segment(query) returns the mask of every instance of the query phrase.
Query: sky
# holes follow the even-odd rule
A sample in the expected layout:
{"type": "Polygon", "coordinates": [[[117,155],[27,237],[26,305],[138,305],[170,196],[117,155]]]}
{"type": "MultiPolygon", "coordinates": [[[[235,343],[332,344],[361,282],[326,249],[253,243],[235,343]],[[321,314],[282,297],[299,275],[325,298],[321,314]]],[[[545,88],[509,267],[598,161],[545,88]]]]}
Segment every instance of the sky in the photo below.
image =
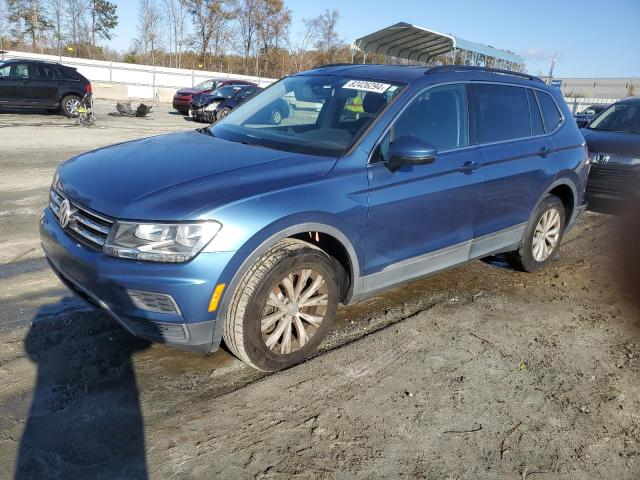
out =
{"type": "MultiPolygon", "coordinates": [[[[303,31],[303,19],[316,16],[326,9],[338,9],[341,15],[337,30],[343,41],[350,43],[357,38],[402,21],[477,42],[512,51],[524,57],[528,71],[533,74],[547,74],[554,54],[558,57],[553,75],[559,77],[640,77],[640,0],[424,0],[285,0],[285,4],[293,12],[292,31],[294,38],[303,31]]],[[[128,49],[136,33],[138,0],[117,0],[120,22],[110,47],[120,50],[128,49]]]]}

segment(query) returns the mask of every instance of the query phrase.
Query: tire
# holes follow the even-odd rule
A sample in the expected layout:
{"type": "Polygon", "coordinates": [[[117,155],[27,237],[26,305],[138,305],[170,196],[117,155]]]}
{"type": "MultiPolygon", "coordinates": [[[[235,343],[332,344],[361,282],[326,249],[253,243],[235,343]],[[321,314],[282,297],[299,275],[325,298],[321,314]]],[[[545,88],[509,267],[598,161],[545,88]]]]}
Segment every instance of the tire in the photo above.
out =
{"type": "Polygon", "coordinates": [[[75,118],[79,115],[76,110],[80,104],[82,100],[78,95],[67,95],[62,98],[60,105],[61,110],[64,115],[70,118],[75,118]]]}
{"type": "Polygon", "coordinates": [[[281,122],[284,117],[282,112],[280,109],[276,108],[271,112],[270,116],[270,120],[271,124],[276,125],[280,125],[281,122]]]}
{"type": "Polygon", "coordinates": [[[231,111],[231,109],[227,107],[224,107],[216,116],[216,120],[219,120],[227,116],[231,111]]]}
{"type": "Polygon", "coordinates": [[[542,201],[535,211],[526,227],[519,249],[508,253],[509,264],[516,269],[527,272],[533,272],[545,267],[555,259],[560,245],[566,224],[566,213],[562,201],[554,195],[548,195],[542,201]]]}
{"type": "Polygon", "coordinates": [[[234,355],[256,369],[269,372],[280,370],[302,362],[313,354],[329,330],[336,314],[340,291],[336,274],[336,261],[319,248],[301,240],[285,239],[272,246],[245,274],[235,292],[225,319],[223,336],[225,343],[234,355]],[[282,283],[287,279],[291,280],[290,290],[295,295],[288,295],[282,283]],[[312,292],[307,300],[312,306],[298,305],[308,293],[312,292]],[[299,327],[306,331],[300,336],[299,327]],[[317,284],[322,286],[312,291],[317,284]],[[285,308],[275,307],[277,303],[285,308]]]}

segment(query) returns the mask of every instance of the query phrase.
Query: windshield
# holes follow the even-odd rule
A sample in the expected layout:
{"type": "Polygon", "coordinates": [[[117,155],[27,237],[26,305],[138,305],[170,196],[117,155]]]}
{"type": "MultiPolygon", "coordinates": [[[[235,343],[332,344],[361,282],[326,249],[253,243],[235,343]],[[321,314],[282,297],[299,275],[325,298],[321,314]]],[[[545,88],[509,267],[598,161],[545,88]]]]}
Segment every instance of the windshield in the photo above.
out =
{"type": "Polygon", "coordinates": [[[217,89],[210,93],[211,96],[226,98],[232,98],[236,93],[240,91],[242,87],[238,86],[228,86],[217,89]]]}
{"type": "Polygon", "coordinates": [[[207,80],[193,87],[193,89],[198,90],[209,90],[213,88],[217,82],[214,80],[207,80]]]}
{"type": "Polygon", "coordinates": [[[592,122],[587,128],[594,130],[607,131],[613,131],[633,133],[640,133],[640,104],[617,104],[610,107],[596,118],[592,122]]]}
{"type": "Polygon", "coordinates": [[[402,90],[403,84],[363,80],[333,76],[314,76],[300,75],[286,78],[244,103],[211,128],[212,135],[226,140],[292,152],[331,156],[342,156],[357,140],[380,113],[402,90]]]}

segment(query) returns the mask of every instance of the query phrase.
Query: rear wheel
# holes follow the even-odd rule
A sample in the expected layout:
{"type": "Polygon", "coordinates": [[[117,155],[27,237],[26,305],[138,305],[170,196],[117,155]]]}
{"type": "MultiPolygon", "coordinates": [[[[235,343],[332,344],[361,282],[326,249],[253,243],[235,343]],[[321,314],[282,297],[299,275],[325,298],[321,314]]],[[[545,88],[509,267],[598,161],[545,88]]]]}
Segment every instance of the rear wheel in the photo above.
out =
{"type": "Polygon", "coordinates": [[[237,357],[255,368],[265,371],[276,371],[301,362],[313,354],[330,328],[336,313],[339,299],[339,289],[335,261],[320,249],[301,240],[287,239],[278,243],[264,254],[244,276],[233,297],[224,327],[224,339],[227,346],[237,357]]]}
{"type": "Polygon", "coordinates": [[[61,105],[61,109],[63,114],[68,117],[73,118],[78,117],[78,108],[80,107],[82,99],[76,95],[68,95],[62,98],[61,105]]]}
{"type": "Polygon", "coordinates": [[[519,249],[509,253],[508,258],[513,267],[523,271],[532,272],[548,265],[555,257],[560,245],[565,226],[565,209],[561,200],[557,196],[547,195],[540,204],[532,216],[527,226],[519,249]]]}

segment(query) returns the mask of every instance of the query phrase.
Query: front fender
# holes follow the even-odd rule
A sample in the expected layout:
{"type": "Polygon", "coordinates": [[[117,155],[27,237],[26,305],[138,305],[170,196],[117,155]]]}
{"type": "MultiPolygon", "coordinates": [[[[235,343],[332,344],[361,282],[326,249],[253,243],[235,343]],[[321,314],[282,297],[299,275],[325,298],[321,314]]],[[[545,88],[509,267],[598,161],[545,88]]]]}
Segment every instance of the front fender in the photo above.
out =
{"type": "Polygon", "coordinates": [[[336,238],[344,247],[348,254],[351,266],[351,284],[356,288],[361,287],[355,283],[360,281],[360,262],[357,251],[349,238],[336,224],[341,224],[338,217],[322,212],[303,212],[281,219],[268,225],[253,236],[239,249],[226,266],[218,282],[227,284],[217,313],[211,350],[216,350],[221,342],[225,319],[235,292],[245,274],[256,261],[271,247],[279,241],[297,234],[309,232],[319,232],[336,238]]]}

